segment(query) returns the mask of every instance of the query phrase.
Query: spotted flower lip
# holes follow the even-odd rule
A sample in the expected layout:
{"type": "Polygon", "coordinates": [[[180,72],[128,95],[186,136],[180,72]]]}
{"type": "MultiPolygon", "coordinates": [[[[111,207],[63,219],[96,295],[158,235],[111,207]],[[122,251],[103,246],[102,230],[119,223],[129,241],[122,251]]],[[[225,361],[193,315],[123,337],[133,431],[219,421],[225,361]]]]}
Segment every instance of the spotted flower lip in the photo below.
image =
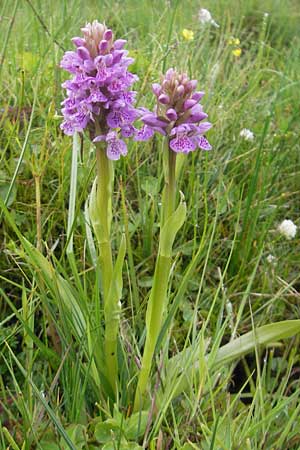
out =
{"type": "Polygon", "coordinates": [[[177,152],[188,153],[195,150],[197,148],[204,150],[209,150],[213,149],[205,137],[200,134],[205,131],[211,128],[211,124],[207,122],[207,126],[201,129],[200,126],[192,125],[188,124],[180,125],[172,129],[170,136],[170,147],[173,151],[177,152]]]}
{"type": "Polygon", "coordinates": [[[133,61],[124,48],[126,41],[122,39],[114,40],[113,32],[103,24],[93,21],[81,29],[84,37],[75,37],[71,40],[76,47],[76,51],[67,51],[63,56],[60,66],[72,75],[71,79],[65,81],[62,85],[66,90],[67,97],[62,103],[62,111],[64,118],[61,128],[65,134],[70,135],[87,129],[94,142],[103,141],[107,142],[107,157],[114,160],[127,153],[126,144],[123,139],[134,135],[139,136],[141,132],[134,127],[133,122],[140,116],[140,112],[134,107],[136,92],[130,89],[133,84],[139,77],[129,72],[128,67],[133,61]]]}
{"type": "Polygon", "coordinates": [[[144,126],[134,138],[139,141],[149,139],[156,132],[167,136],[169,140],[169,147],[173,152],[188,153],[197,149],[207,150],[211,150],[211,146],[204,135],[213,125],[209,122],[201,122],[208,117],[199,102],[204,95],[204,91],[197,91],[197,79],[190,80],[186,73],[179,73],[172,68],[170,68],[162,79],[161,84],[155,82],[152,86],[152,90],[157,99],[157,103],[154,112],[140,108],[141,118],[144,126]]]}
{"type": "Polygon", "coordinates": [[[108,158],[112,160],[116,160],[120,159],[120,155],[124,156],[127,155],[127,147],[125,143],[122,139],[119,139],[118,133],[114,131],[112,131],[104,135],[100,135],[95,138],[94,138],[93,142],[97,142],[104,141],[108,144],[107,147],[107,154],[108,158]]]}

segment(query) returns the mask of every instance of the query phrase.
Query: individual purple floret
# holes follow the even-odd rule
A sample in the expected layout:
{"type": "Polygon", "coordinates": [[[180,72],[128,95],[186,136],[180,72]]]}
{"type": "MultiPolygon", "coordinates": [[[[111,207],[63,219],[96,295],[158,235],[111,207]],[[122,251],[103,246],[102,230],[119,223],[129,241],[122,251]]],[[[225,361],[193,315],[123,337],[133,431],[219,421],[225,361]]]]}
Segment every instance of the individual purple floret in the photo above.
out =
{"type": "Polygon", "coordinates": [[[173,69],[169,69],[163,78],[161,84],[156,83],[151,87],[157,99],[157,104],[154,113],[144,109],[141,118],[144,124],[143,128],[135,135],[135,140],[141,141],[149,139],[155,131],[169,137],[169,147],[175,152],[187,153],[198,148],[205,150],[211,150],[211,146],[203,134],[207,132],[212,126],[210,122],[201,122],[208,117],[203,111],[202,107],[199,103],[205,93],[196,90],[197,80],[190,80],[185,73],[180,74],[173,69]]]}
{"type": "Polygon", "coordinates": [[[96,20],[82,28],[83,38],[75,36],[72,40],[76,47],[76,51],[67,51],[63,57],[60,66],[72,74],[72,79],[65,81],[62,86],[67,90],[67,97],[63,102],[62,112],[65,117],[61,127],[65,134],[72,135],[76,132],[82,132],[85,128],[89,131],[91,139],[95,142],[102,140],[107,142],[107,157],[114,160],[120,159],[120,155],[126,155],[127,151],[126,143],[121,139],[132,136],[139,132],[131,124],[141,115],[134,107],[136,92],[130,90],[131,85],[137,80],[137,76],[128,71],[128,66],[133,62],[132,58],[127,57],[128,52],[122,49],[127,41],[120,39],[114,40],[112,31],[96,20]]]}

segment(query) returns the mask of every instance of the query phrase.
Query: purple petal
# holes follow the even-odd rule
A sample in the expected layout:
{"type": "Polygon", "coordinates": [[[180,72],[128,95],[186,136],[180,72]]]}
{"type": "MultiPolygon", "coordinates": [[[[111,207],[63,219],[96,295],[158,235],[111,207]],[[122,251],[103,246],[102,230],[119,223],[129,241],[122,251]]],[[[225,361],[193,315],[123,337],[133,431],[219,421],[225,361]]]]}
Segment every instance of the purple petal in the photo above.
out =
{"type": "Polygon", "coordinates": [[[108,42],[107,40],[104,40],[100,41],[100,42],[98,46],[98,50],[99,48],[100,53],[104,53],[107,50],[108,46],[108,42]]]}
{"type": "Polygon", "coordinates": [[[172,121],[176,121],[178,117],[176,110],[172,108],[169,108],[166,112],[166,116],[168,119],[172,121]]]}
{"type": "Polygon", "coordinates": [[[87,101],[92,102],[105,102],[108,100],[106,96],[100,91],[100,89],[95,88],[90,90],[90,95],[87,99],[87,101]]]}
{"type": "Polygon", "coordinates": [[[116,110],[126,107],[126,101],[122,98],[120,99],[118,99],[112,102],[111,103],[114,109],[116,110]]]}
{"type": "Polygon", "coordinates": [[[198,83],[198,81],[196,80],[191,80],[186,84],[186,88],[191,91],[195,89],[198,83]]]}
{"type": "Polygon", "coordinates": [[[200,124],[197,127],[197,131],[202,134],[207,132],[212,126],[213,125],[209,122],[204,122],[200,124]]]}
{"type": "Polygon", "coordinates": [[[124,90],[124,86],[122,82],[120,80],[116,79],[115,78],[108,86],[108,90],[112,93],[117,93],[124,90]]]}
{"type": "Polygon", "coordinates": [[[108,54],[104,56],[104,61],[107,67],[111,66],[113,62],[113,56],[112,54],[108,54]]]}
{"type": "Polygon", "coordinates": [[[77,48],[77,53],[80,58],[82,58],[82,60],[90,59],[90,54],[87,48],[86,48],[82,46],[82,47],[77,48]]]}
{"type": "Polygon", "coordinates": [[[67,51],[63,57],[60,63],[60,67],[70,72],[75,74],[77,73],[79,68],[81,67],[83,62],[81,58],[78,56],[76,52],[71,51],[67,51]]]}
{"type": "Polygon", "coordinates": [[[180,85],[179,85],[176,90],[176,93],[179,95],[177,96],[182,96],[184,93],[184,86],[180,85]]]}
{"type": "Polygon", "coordinates": [[[104,39],[108,41],[111,40],[111,39],[113,35],[112,30],[110,29],[108,29],[104,32],[103,37],[104,39]]]}
{"type": "Polygon", "coordinates": [[[177,134],[182,134],[182,133],[186,134],[191,131],[193,131],[195,130],[195,126],[192,124],[182,124],[178,126],[173,128],[170,133],[170,136],[173,136],[177,134]]]}
{"type": "Polygon", "coordinates": [[[130,125],[126,125],[121,128],[121,133],[123,137],[127,138],[131,137],[135,134],[136,130],[133,126],[129,124],[130,125]]]}
{"type": "Polygon", "coordinates": [[[134,138],[135,141],[145,141],[149,139],[153,136],[154,132],[154,130],[148,126],[146,125],[145,125],[139,130],[137,130],[137,131],[134,138]]]}
{"type": "Polygon", "coordinates": [[[76,130],[81,131],[86,127],[88,123],[92,118],[92,114],[90,110],[87,105],[83,103],[77,108],[77,112],[74,117],[74,118],[76,122],[76,130]]]}
{"type": "Polygon", "coordinates": [[[71,39],[72,43],[76,46],[78,47],[83,46],[84,46],[86,42],[85,41],[83,38],[79,37],[75,37],[71,39]]]}
{"type": "Polygon", "coordinates": [[[101,59],[96,58],[95,61],[95,65],[97,70],[96,79],[98,81],[104,82],[108,77],[109,73],[104,63],[101,59]]]}
{"type": "Polygon", "coordinates": [[[124,51],[122,50],[115,50],[113,53],[113,63],[116,64],[120,62],[124,54],[124,51]]]}
{"type": "Polygon", "coordinates": [[[196,143],[185,134],[182,135],[179,135],[175,138],[170,141],[170,147],[173,151],[178,152],[187,153],[196,149],[196,143]]]}
{"type": "Polygon", "coordinates": [[[138,115],[138,113],[132,108],[130,109],[125,107],[125,108],[112,111],[108,114],[107,119],[107,123],[109,127],[114,128],[119,128],[130,124],[135,120],[137,119],[138,115]]]}
{"type": "Polygon", "coordinates": [[[157,132],[163,135],[164,136],[168,135],[167,134],[166,131],[162,128],[161,127],[157,127],[153,126],[152,129],[157,132]]]}
{"type": "Polygon", "coordinates": [[[167,80],[171,80],[173,76],[175,71],[173,70],[175,69],[172,68],[168,69],[165,75],[165,77],[167,80]]]}
{"type": "Polygon", "coordinates": [[[207,150],[207,151],[212,149],[212,147],[209,143],[205,137],[201,136],[197,138],[198,145],[201,149],[206,150],[207,150]]]}
{"type": "Polygon", "coordinates": [[[169,104],[170,100],[169,96],[165,94],[161,94],[160,96],[159,94],[158,101],[163,104],[165,104],[163,105],[169,104]]]}
{"type": "Polygon", "coordinates": [[[61,123],[60,127],[66,135],[73,135],[75,131],[75,129],[73,123],[69,121],[65,121],[61,123]]]}
{"type": "Polygon", "coordinates": [[[109,127],[114,128],[120,128],[123,123],[122,116],[119,110],[115,111],[113,111],[109,113],[106,120],[109,127]]]}
{"type": "Polygon", "coordinates": [[[155,84],[152,84],[152,90],[155,95],[158,96],[161,94],[161,85],[157,83],[153,83],[155,84]]]}
{"type": "Polygon", "coordinates": [[[199,91],[195,92],[192,96],[192,100],[193,99],[197,101],[200,101],[202,99],[205,94],[203,91],[199,91]]]}
{"type": "Polygon", "coordinates": [[[190,111],[190,114],[187,120],[187,122],[191,122],[194,123],[199,122],[204,119],[208,117],[208,115],[202,111],[202,107],[200,104],[196,104],[190,111]]]}
{"type": "Polygon", "coordinates": [[[197,100],[193,99],[188,99],[184,102],[183,107],[184,111],[188,111],[187,110],[192,108],[197,104],[197,100]]]}
{"type": "Polygon", "coordinates": [[[95,66],[94,61],[90,59],[86,59],[83,63],[84,70],[88,73],[93,71],[95,70],[95,66]]]}
{"type": "Polygon", "coordinates": [[[135,101],[135,99],[137,92],[135,91],[126,91],[121,94],[122,99],[124,99],[126,103],[131,104],[135,101]]]}
{"type": "Polygon", "coordinates": [[[108,144],[107,149],[107,157],[112,160],[119,160],[121,155],[126,155],[127,153],[127,147],[124,141],[120,139],[118,139],[117,135],[118,134],[114,132],[110,132],[107,136],[106,140],[108,144]]]}
{"type": "Polygon", "coordinates": [[[93,140],[93,142],[98,142],[107,140],[106,139],[106,135],[98,135],[100,136],[96,136],[93,140]]]}
{"type": "Polygon", "coordinates": [[[142,117],[142,121],[147,125],[157,127],[165,127],[169,124],[168,123],[159,119],[152,113],[153,114],[148,114],[142,117]]]}
{"type": "Polygon", "coordinates": [[[122,39],[117,39],[114,43],[114,48],[115,50],[119,50],[123,49],[123,48],[127,41],[122,39]]]}

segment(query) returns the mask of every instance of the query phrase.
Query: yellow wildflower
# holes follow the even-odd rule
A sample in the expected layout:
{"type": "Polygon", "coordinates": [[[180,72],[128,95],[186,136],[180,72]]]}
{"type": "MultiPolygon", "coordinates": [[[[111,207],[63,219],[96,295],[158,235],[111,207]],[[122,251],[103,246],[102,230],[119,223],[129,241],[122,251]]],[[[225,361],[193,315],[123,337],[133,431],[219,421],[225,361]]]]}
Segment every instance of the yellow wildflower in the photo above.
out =
{"type": "Polygon", "coordinates": [[[183,29],[182,32],[182,36],[183,36],[185,40],[190,41],[194,39],[194,32],[191,30],[187,29],[183,29]]]}
{"type": "Polygon", "coordinates": [[[232,54],[236,57],[240,57],[242,52],[242,49],[241,48],[237,48],[233,50],[232,49],[232,54]]]}
{"type": "Polygon", "coordinates": [[[231,37],[228,42],[229,45],[233,45],[238,46],[240,45],[240,40],[237,38],[231,37]]]}

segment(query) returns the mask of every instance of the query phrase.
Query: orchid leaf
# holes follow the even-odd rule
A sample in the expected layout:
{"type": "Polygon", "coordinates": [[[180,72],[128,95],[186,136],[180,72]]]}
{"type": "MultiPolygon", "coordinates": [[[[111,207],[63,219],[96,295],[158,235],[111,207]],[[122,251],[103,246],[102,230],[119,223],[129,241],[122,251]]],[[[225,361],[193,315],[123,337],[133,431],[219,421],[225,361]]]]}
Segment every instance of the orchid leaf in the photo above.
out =
{"type": "Polygon", "coordinates": [[[285,321],[279,322],[260,327],[239,337],[219,348],[212,365],[216,366],[229,363],[254,350],[258,345],[267,345],[275,342],[279,340],[288,338],[300,332],[300,320],[289,320],[285,321]]]}
{"type": "MultiPolygon", "coordinates": [[[[274,323],[260,327],[249,332],[221,347],[217,350],[205,355],[205,359],[209,364],[210,368],[215,368],[221,365],[228,364],[255,350],[259,346],[264,346],[275,343],[279,340],[288,338],[300,332],[300,319],[298,320],[290,320],[274,323]]],[[[189,347],[182,352],[169,360],[166,370],[166,374],[175,373],[177,368],[178,384],[173,394],[174,398],[190,387],[191,381],[195,373],[199,368],[200,355],[192,348],[189,347]]]]}
{"type": "Polygon", "coordinates": [[[160,244],[160,255],[168,257],[172,256],[172,249],[175,238],[177,233],[182,226],[185,220],[186,216],[186,204],[184,200],[184,196],[181,192],[181,197],[180,204],[174,212],[166,221],[161,231],[160,244]]]}

